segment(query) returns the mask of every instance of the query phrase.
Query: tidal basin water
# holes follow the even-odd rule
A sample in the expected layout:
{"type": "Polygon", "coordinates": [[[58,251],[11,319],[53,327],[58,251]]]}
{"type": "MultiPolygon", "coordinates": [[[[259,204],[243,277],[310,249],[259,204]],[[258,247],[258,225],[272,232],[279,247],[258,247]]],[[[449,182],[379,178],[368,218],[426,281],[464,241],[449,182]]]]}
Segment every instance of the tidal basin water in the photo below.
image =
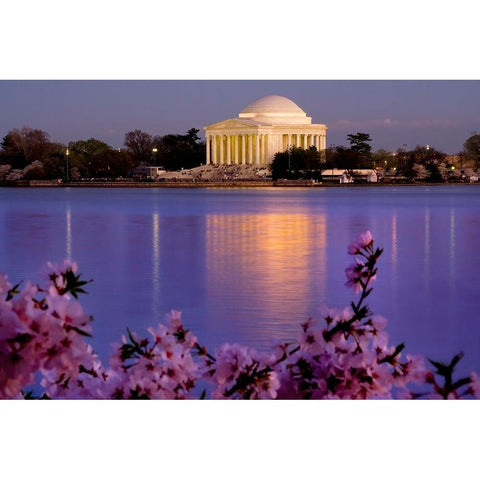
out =
{"type": "Polygon", "coordinates": [[[353,260],[346,248],[363,230],[371,229],[377,244],[384,249],[374,290],[369,301],[373,311],[387,317],[391,343],[406,342],[406,352],[446,361],[461,350],[466,354],[460,365],[462,374],[480,370],[480,187],[466,186],[424,186],[267,189],[44,189],[0,188],[0,271],[7,273],[12,282],[29,279],[40,281],[39,273],[48,261],[61,262],[65,257],[76,261],[85,278],[94,280],[81,300],[86,311],[94,317],[92,344],[105,362],[109,357],[111,343],[119,341],[127,326],[138,333],[147,335],[146,328],[163,320],[165,313],[173,309],[181,310],[184,324],[198,336],[200,342],[210,348],[223,342],[237,342],[267,350],[272,339],[288,340],[296,337],[300,323],[310,316],[318,317],[322,305],[347,307],[353,295],[345,286],[344,268],[353,260]]]}

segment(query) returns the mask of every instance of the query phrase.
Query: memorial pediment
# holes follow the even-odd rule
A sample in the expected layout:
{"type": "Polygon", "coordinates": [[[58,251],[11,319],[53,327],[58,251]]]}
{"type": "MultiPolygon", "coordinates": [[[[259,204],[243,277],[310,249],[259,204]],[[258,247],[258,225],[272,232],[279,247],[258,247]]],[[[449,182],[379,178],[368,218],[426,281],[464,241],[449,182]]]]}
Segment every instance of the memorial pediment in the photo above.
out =
{"type": "Polygon", "coordinates": [[[208,131],[215,130],[231,130],[240,129],[244,130],[246,127],[255,128],[259,126],[257,122],[245,120],[233,119],[228,119],[208,126],[208,131]]]}

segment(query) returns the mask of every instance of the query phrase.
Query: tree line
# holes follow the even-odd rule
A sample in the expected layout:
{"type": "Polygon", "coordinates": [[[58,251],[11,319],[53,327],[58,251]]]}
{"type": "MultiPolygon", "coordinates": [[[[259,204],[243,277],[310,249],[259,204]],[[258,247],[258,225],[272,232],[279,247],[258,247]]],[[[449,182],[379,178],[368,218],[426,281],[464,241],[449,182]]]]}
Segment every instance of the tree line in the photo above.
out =
{"type": "Polygon", "coordinates": [[[344,170],[352,174],[355,169],[374,169],[385,175],[400,177],[410,181],[418,179],[430,182],[441,182],[453,177],[455,179],[461,178],[462,174],[472,175],[474,171],[480,171],[480,133],[474,132],[464,143],[463,150],[453,157],[428,145],[424,146],[418,145],[408,151],[405,145],[394,152],[389,152],[383,149],[373,152],[370,144],[372,140],[370,134],[361,132],[354,134],[347,134],[349,145],[329,146],[324,152],[318,152],[315,147],[304,149],[296,147],[291,147],[283,152],[279,152],[275,155],[271,166],[273,179],[283,178],[292,179],[321,179],[321,170],[337,169],[344,170]]]}
{"type": "MultiPolygon", "coordinates": [[[[199,129],[191,128],[184,134],[169,134],[162,136],[153,136],[138,129],[125,133],[123,148],[117,149],[98,139],[77,140],[64,144],[52,142],[47,132],[25,126],[10,130],[0,143],[0,180],[61,179],[70,180],[125,177],[132,176],[136,167],[142,165],[162,167],[167,170],[177,170],[193,168],[205,163],[205,144],[198,135],[199,129]]],[[[292,147],[276,154],[271,165],[272,178],[308,178],[319,179],[321,170],[328,169],[341,169],[349,171],[356,169],[369,168],[379,170],[383,173],[403,177],[410,181],[415,178],[427,181],[438,182],[459,174],[461,170],[473,172],[480,169],[480,133],[474,132],[464,143],[463,150],[456,156],[455,165],[446,153],[429,146],[418,146],[408,151],[405,145],[394,153],[382,149],[372,152],[370,134],[362,132],[347,135],[349,145],[330,146],[320,153],[314,146],[307,149],[292,147]]]]}
{"type": "Polygon", "coordinates": [[[286,151],[277,153],[274,157],[271,167],[273,181],[279,178],[296,179],[303,178],[321,180],[321,170],[328,169],[337,169],[352,170],[356,168],[372,168],[372,149],[370,144],[371,138],[367,133],[358,132],[355,134],[348,134],[347,138],[350,144],[349,147],[340,146],[327,148],[324,152],[317,151],[316,147],[312,146],[307,149],[303,149],[298,147],[290,147],[286,151]]]}
{"type": "Polygon", "coordinates": [[[25,126],[20,129],[16,128],[9,131],[0,142],[0,180],[64,179],[69,180],[127,177],[133,175],[135,168],[141,165],[160,166],[168,170],[177,170],[196,167],[205,162],[205,144],[198,135],[199,130],[194,128],[187,131],[185,135],[169,134],[162,136],[153,136],[138,129],[125,133],[123,148],[116,149],[104,142],[94,138],[74,141],[64,144],[51,141],[48,132],[25,126]]]}

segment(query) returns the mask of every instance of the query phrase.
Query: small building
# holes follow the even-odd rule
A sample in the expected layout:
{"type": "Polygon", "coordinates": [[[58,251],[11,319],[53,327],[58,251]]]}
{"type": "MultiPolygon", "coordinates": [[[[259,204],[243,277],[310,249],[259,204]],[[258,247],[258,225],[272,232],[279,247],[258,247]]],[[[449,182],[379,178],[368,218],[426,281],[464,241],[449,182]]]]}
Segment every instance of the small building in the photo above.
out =
{"type": "Polygon", "coordinates": [[[356,169],[352,170],[340,169],[326,169],[321,171],[321,175],[323,180],[337,181],[340,183],[354,183],[356,180],[361,182],[374,183],[378,183],[378,177],[376,171],[373,169],[356,169]]]}
{"type": "Polygon", "coordinates": [[[133,177],[150,180],[157,180],[162,174],[166,172],[163,167],[153,166],[148,166],[145,164],[139,164],[132,172],[133,177]]]}
{"type": "Polygon", "coordinates": [[[155,180],[164,173],[167,171],[161,167],[154,166],[145,167],[147,168],[147,179],[151,179],[155,180]]]}

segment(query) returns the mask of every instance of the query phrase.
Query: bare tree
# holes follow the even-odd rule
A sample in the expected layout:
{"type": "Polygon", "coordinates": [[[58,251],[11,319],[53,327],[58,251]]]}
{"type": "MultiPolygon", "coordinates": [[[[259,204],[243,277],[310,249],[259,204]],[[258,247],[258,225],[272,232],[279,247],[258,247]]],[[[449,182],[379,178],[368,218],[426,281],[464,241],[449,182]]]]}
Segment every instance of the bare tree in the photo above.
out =
{"type": "Polygon", "coordinates": [[[473,135],[467,139],[464,143],[464,150],[466,155],[468,159],[472,161],[473,165],[472,166],[476,169],[480,169],[480,136],[477,132],[473,132],[473,135]]]}
{"type": "Polygon", "coordinates": [[[20,129],[13,129],[9,131],[0,144],[1,150],[1,156],[4,162],[10,164],[15,168],[23,168],[36,160],[41,161],[48,155],[51,144],[48,133],[38,129],[25,126],[20,129]]]}
{"type": "Polygon", "coordinates": [[[134,160],[137,164],[142,162],[149,163],[152,157],[153,139],[151,135],[140,130],[136,129],[125,134],[124,144],[127,150],[132,156],[134,160]]]}

